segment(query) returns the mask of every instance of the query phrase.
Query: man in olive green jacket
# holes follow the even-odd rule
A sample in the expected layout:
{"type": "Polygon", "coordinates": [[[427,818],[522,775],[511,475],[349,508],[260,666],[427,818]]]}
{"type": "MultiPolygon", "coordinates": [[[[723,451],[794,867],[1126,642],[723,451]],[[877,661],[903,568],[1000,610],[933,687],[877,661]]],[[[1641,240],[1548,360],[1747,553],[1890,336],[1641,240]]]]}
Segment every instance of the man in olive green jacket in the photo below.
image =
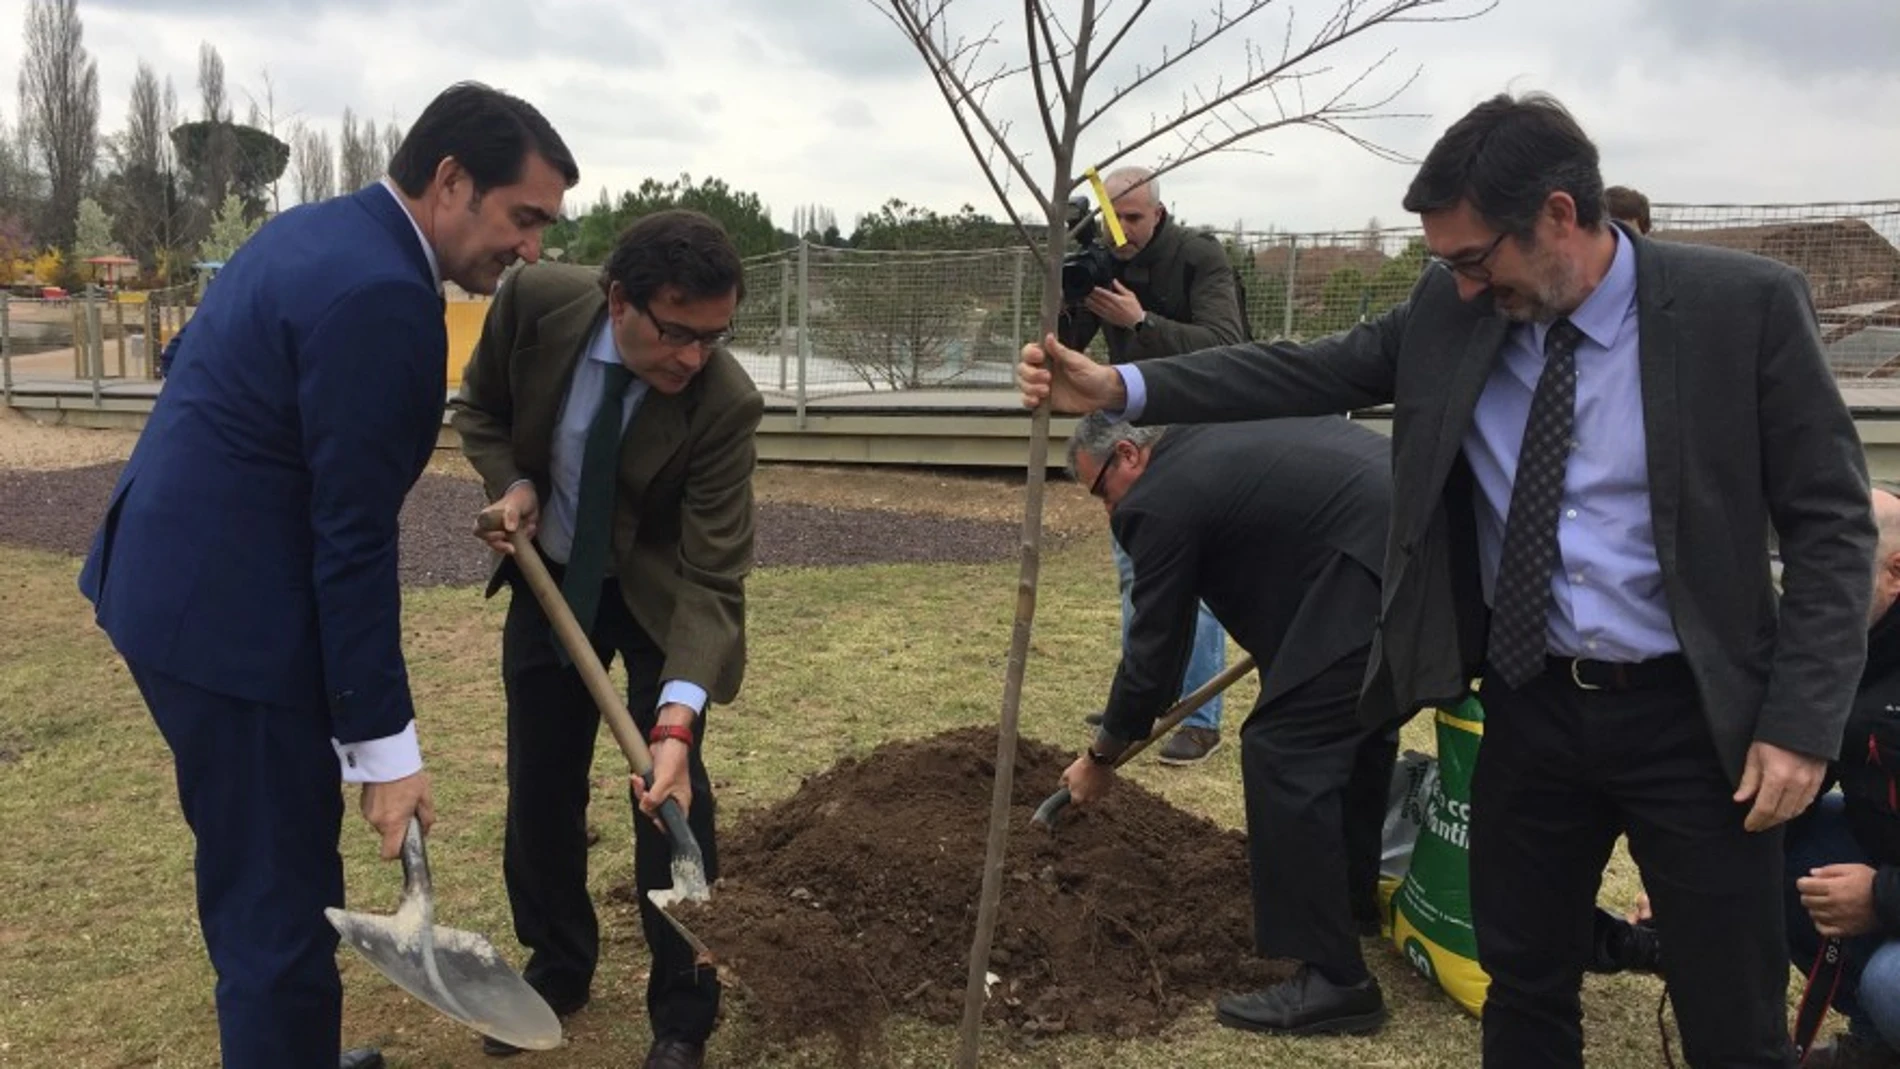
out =
{"type": "MultiPolygon", "coordinates": [[[[452,409],[464,452],[481,476],[503,530],[528,529],[604,661],[620,655],[628,671],[628,707],[652,746],[654,782],[634,787],[640,809],[650,813],[668,796],[678,800],[703,850],[709,877],[717,876],[711,786],[700,753],[709,703],[734,699],[744,668],[744,580],[753,562],[752,472],[763,399],[725,346],[743,286],[739,257],[719,225],[698,213],[675,211],[650,215],[628,228],[602,271],[554,264],[523,269],[499,292],[452,409]]],[[[488,590],[515,585],[503,637],[502,671],[508,706],[508,804],[503,866],[518,938],[531,951],[524,977],[564,1016],[586,1004],[599,953],[598,926],[586,884],[589,771],[600,717],[578,674],[555,645],[547,618],[505,555],[488,590]]],[[[719,982],[650,903],[644,891],[669,886],[669,847],[659,829],[636,817],[636,887],[652,961],[647,1001],[655,1040],[647,1067],[698,1066],[719,1005],[719,982]]],[[[484,538],[507,555],[507,535],[490,531],[484,538]]],[[[514,1052],[491,1039],[489,1054],[514,1052]]]]}

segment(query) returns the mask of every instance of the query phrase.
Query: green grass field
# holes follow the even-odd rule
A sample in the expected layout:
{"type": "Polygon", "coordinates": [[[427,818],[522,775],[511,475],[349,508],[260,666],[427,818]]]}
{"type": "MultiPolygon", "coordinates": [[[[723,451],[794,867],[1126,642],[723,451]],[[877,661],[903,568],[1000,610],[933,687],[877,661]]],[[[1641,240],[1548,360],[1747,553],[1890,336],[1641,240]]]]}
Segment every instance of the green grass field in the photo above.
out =
{"type": "MultiPolygon", "coordinates": [[[[214,1066],[217,1060],[211,977],[193,917],[189,835],[176,807],[168,755],[129,678],[74,588],[77,560],[11,548],[0,551],[0,841],[0,1067],[214,1066]]],[[[1016,575],[1016,564],[761,570],[751,582],[751,661],[742,701],[721,710],[707,753],[728,823],[789,794],[803,777],[886,740],[994,721],[999,706],[1016,575]]],[[[406,646],[441,817],[430,845],[441,922],[485,932],[518,964],[498,869],[503,789],[502,702],[497,670],[501,602],[483,602],[474,588],[414,592],[406,604],[406,646]]],[[[1475,1066],[1478,1027],[1385,947],[1373,957],[1394,1012],[1382,1035],[1356,1040],[1278,1040],[1218,1028],[1209,1009],[1189,1014],[1162,1038],[1134,1043],[1068,1038],[1025,1048],[986,1036],[985,1066],[1475,1066]]],[[[1025,734],[1076,746],[1084,740],[1078,717],[1099,704],[1112,670],[1118,610],[1104,536],[1097,530],[1047,558],[1022,716],[1025,734]]],[[[641,999],[644,962],[637,927],[606,913],[606,956],[592,1007],[571,1021],[567,1048],[518,1060],[523,1067],[598,1067],[634,1065],[648,1043],[641,999]]],[[[474,1036],[438,1018],[345,954],[346,1042],[381,1044],[397,1067],[485,1066],[474,1036]]],[[[1660,1065],[1655,979],[1590,978],[1584,994],[1592,1066],[1660,1065]]],[[[1206,766],[1184,772],[1142,763],[1133,775],[1180,805],[1232,827],[1241,822],[1239,771],[1231,745],[1206,766]]],[[[623,763],[604,731],[596,771],[596,817],[606,838],[593,857],[596,891],[629,878],[628,817],[618,799],[623,763]]],[[[400,874],[375,860],[371,833],[351,811],[342,837],[353,907],[393,909],[400,874]]],[[[831,1048],[782,1049],[759,1045],[738,1016],[715,1037],[711,1064],[767,1067],[835,1065],[831,1048]]],[[[944,1066],[956,1044],[953,1029],[899,1020],[888,1029],[885,1065],[944,1066]]],[[[1619,860],[1603,897],[1624,903],[1634,889],[1627,862],[1619,860]]],[[[1406,745],[1430,749],[1423,718],[1408,727],[1406,745]]],[[[1230,733],[1251,697],[1240,689],[1230,696],[1230,733]]]]}

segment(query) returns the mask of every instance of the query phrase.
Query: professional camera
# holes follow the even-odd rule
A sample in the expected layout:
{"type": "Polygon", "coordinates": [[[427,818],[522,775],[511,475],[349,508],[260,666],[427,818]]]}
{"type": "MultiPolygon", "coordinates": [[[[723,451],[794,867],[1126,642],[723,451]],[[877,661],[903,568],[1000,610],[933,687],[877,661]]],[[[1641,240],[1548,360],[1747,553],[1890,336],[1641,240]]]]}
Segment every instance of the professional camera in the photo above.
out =
{"type": "Polygon", "coordinates": [[[1064,304],[1074,305],[1082,303],[1093,289],[1110,286],[1117,276],[1120,262],[1100,240],[1099,229],[1087,197],[1077,196],[1069,201],[1066,216],[1066,226],[1077,246],[1075,250],[1065,254],[1062,261],[1062,287],[1064,304]]]}

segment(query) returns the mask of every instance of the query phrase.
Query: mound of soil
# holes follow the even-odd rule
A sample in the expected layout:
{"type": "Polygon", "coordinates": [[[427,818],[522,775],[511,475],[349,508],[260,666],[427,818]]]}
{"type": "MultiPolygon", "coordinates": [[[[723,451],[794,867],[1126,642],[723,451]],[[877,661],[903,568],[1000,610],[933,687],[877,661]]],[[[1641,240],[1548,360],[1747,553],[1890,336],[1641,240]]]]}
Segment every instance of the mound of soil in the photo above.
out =
{"type": "MultiPolygon", "coordinates": [[[[875,1040],[876,1025],[889,1012],[945,1023],[959,1021],[981,879],[996,743],[994,728],[970,728],[919,741],[891,743],[809,779],[779,805],[743,814],[719,844],[723,874],[710,904],[676,908],[678,917],[705,940],[733,980],[737,1001],[777,1037],[831,1033],[853,1054],[875,1040]]],[[[1290,965],[1254,956],[1244,838],[1175,807],[1126,780],[1102,803],[1064,812],[1053,835],[1031,826],[1030,815],[1056,785],[1073,752],[1026,739],[1019,745],[1003,896],[988,970],[994,977],[986,1014],[1024,1037],[1073,1032],[1126,1036],[1157,1033],[1184,1013],[1203,1014],[1216,993],[1261,987],[1287,976],[1290,965]]]]}
{"type": "MultiPolygon", "coordinates": [[[[871,509],[833,508],[770,502],[758,505],[756,551],[759,566],[829,566],[883,563],[977,563],[1010,558],[1016,551],[1021,527],[1011,523],[871,509]]],[[[0,468],[0,500],[9,504],[0,514],[0,543],[78,555],[86,553],[123,464],[118,462],[46,472],[0,468]]],[[[472,480],[428,473],[421,478],[406,499],[401,519],[400,569],[404,586],[471,585],[486,582],[493,565],[488,550],[472,536],[473,519],[484,503],[481,487],[472,480]]]]}

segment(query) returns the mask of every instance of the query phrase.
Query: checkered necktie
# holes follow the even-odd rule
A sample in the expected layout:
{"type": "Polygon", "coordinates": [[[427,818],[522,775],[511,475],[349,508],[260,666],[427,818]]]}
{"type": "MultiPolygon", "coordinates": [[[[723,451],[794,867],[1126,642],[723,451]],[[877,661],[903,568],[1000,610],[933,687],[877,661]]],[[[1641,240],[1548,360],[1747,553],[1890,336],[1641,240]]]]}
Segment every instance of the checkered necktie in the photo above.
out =
{"type": "Polygon", "coordinates": [[[1547,649],[1547,625],[1553,572],[1558,560],[1557,520],[1573,433],[1576,380],[1575,351],[1583,335],[1568,319],[1560,319],[1549,328],[1545,341],[1545,365],[1535,389],[1519,453],[1493,599],[1487,658],[1491,666],[1511,688],[1522,687],[1543,670],[1547,649]]]}

